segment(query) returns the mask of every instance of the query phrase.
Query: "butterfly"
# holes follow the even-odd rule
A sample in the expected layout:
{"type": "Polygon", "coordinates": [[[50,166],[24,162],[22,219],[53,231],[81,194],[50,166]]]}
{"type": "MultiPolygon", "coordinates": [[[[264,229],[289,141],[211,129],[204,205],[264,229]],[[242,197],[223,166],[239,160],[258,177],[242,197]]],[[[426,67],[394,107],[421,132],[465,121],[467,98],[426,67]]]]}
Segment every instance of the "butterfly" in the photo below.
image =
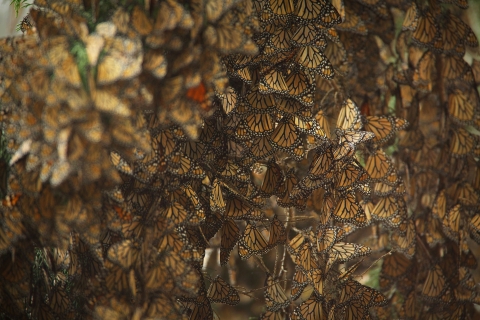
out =
{"type": "Polygon", "coordinates": [[[414,222],[410,219],[402,221],[395,232],[390,237],[394,247],[400,252],[409,258],[415,254],[416,248],[416,235],[414,222]]]}
{"type": "Polygon", "coordinates": [[[26,15],[22,20],[20,23],[20,28],[19,28],[22,33],[29,35],[33,33],[32,31],[33,25],[31,19],[32,18],[28,15],[26,15]]]}
{"type": "Polygon", "coordinates": [[[416,28],[412,35],[412,40],[419,45],[425,47],[432,49],[436,49],[434,45],[437,40],[440,36],[441,29],[438,24],[433,13],[429,11],[419,14],[418,21],[416,28]]]}
{"type": "Polygon", "coordinates": [[[291,316],[291,319],[303,319],[301,320],[310,319],[324,319],[327,315],[322,303],[323,303],[323,297],[314,292],[311,295],[308,300],[305,301],[297,307],[294,310],[291,316]]]}
{"type": "Polygon", "coordinates": [[[284,116],[278,123],[271,135],[269,141],[271,144],[281,150],[287,150],[294,147],[298,146],[301,142],[300,138],[300,134],[295,124],[294,118],[290,116],[284,116]]]}
{"type": "Polygon", "coordinates": [[[345,18],[342,23],[338,24],[340,25],[335,26],[336,29],[340,31],[346,31],[362,35],[366,35],[367,33],[367,28],[365,25],[364,21],[362,21],[361,17],[356,14],[350,7],[346,7],[345,10],[345,18]]]}
{"type": "Polygon", "coordinates": [[[221,231],[221,238],[220,257],[220,261],[221,265],[225,265],[228,261],[230,253],[233,248],[237,243],[240,238],[240,231],[238,227],[234,221],[230,219],[225,219],[221,231]]]}
{"type": "Polygon", "coordinates": [[[283,223],[278,219],[277,215],[275,215],[272,220],[270,224],[269,237],[268,245],[272,247],[276,246],[278,244],[284,244],[287,238],[285,227],[283,223]]]}
{"type": "Polygon", "coordinates": [[[284,177],[280,167],[276,163],[273,159],[267,165],[266,173],[259,189],[262,195],[269,196],[277,192],[280,186],[283,181],[284,177]]]}
{"type": "Polygon", "coordinates": [[[406,277],[407,273],[411,271],[414,267],[413,261],[408,259],[402,253],[394,252],[384,257],[380,277],[380,286],[383,290],[391,286],[393,282],[401,282],[402,278],[406,277]]]}
{"type": "Polygon", "coordinates": [[[471,68],[469,64],[464,61],[463,58],[456,56],[444,56],[443,59],[442,69],[440,71],[441,75],[449,82],[457,81],[460,80],[467,83],[474,83],[474,76],[471,68]]]}
{"type": "Polygon", "coordinates": [[[298,2],[295,9],[295,14],[299,23],[302,24],[307,24],[318,23],[323,26],[328,28],[333,26],[341,22],[341,17],[333,5],[328,2],[315,2],[311,0],[303,0],[298,2]]]}
{"type": "Polygon", "coordinates": [[[469,228],[472,239],[476,241],[478,244],[480,241],[480,215],[478,214],[477,214],[470,219],[469,228]]]}
{"type": "Polygon", "coordinates": [[[207,292],[207,295],[210,301],[222,303],[231,305],[235,305],[240,302],[240,298],[236,289],[234,288],[224,280],[217,275],[215,279],[212,282],[207,292]]]}
{"type": "Polygon", "coordinates": [[[396,131],[406,128],[408,124],[405,120],[397,118],[392,117],[378,116],[366,116],[364,119],[364,130],[375,133],[375,138],[372,140],[380,145],[385,143],[393,136],[396,131]]]}
{"type": "Polygon", "coordinates": [[[267,274],[267,277],[265,281],[265,286],[266,288],[264,293],[267,309],[269,311],[274,312],[278,311],[283,308],[285,308],[290,304],[290,300],[287,296],[279,281],[275,279],[272,274],[267,274]]]}
{"type": "Polygon", "coordinates": [[[332,79],[334,75],[333,67],[330,62],[324,54],[315,46],[304,46],[299,49],[295,58],[296,60],[303,68],[316,74],[320,74],[323,78],[328,79],[332,79]]]}
{"type": "Polygon", "coordinates": [[[386,197],[382,197],[375,206],[371,214],[374,219],[382,221],[389,220],[395,217],[399,212],[401,206],[400,201],[396,198],[392,196],[388,196],[386,197]]]}
{"type": "Polygon", "coordinates": [[[433,77],[436,67],[435,69],[436,58],[434,54],[430,51],[426,51],[422,56],[418,62],[417,66],[413,75],[412,83],[414,84],[417,90],[428,92],[432,90],[433,86],[433,81],[434,81],[433,77]]]}
{"type": "Polygon", "coordinates": [[[458,157],[465,156],[471,152],[476,145],[476,141],[472,135],[469,132],[462,128],[451,129],[451,134],[450,151],[454,157],[458,157]]]}
{"type": "Polygon", "coordinates": [[[454,91],[449,94],[448,99],[448,111],[451,118],[461,124],[466,124],[471,123],[477,111],[476,111],[479,105],[479,98],[475,90],[471,89],[466,92],[458,89],[454,89],[454,91]]]}
{"type": "Polygon", "coordinates": [[[438,264],[437,264],[428,270],[427,276],[424,283],[421,294],[427,301],[431,301],[440,300],[444,299],[444,295],[447,294],[448,284],[441,268],[438,264]]]}
{"type": "Polygon", "coordinates": [[[328,250],[329,258],[327,264],[327,271],[334,264],[338,262],[342,263],[353,259],[358,257],[367,255],[371,252],[370,248],[358,244],[352,243],[337,242],[328,250]]]}
{"type": "Polygon", "coordinates": [[[307,273],[300,265],[296,265],[295,267],[295,271],[294,275],[292,279],[291,294],[291,299],[294,300],[298,299],[303,292],[304,290],[311,282],[308,276],[307,277],[307,273]]]}
{"type": "Polygon", "coordinates": [[[253,255],[263,255],[271,249],[267,241],[262,234],[258,229],[254,221],[248,222],[247,223],[244,233],[240,240],[238,244],[238,249],[241,259],[247,259],[253,255]]]}
{"type": "Polygon", "coordinates": [[[367,223],[367,219],[365,213],[363,209],[358,202],[354,191],[350,189],[342,192],[338,192],[337,195],[338,199],[334,210],[333,211],[333,218],[338,221],[345,223],[351,223],[358,226],[362,226],[367,223]]]}

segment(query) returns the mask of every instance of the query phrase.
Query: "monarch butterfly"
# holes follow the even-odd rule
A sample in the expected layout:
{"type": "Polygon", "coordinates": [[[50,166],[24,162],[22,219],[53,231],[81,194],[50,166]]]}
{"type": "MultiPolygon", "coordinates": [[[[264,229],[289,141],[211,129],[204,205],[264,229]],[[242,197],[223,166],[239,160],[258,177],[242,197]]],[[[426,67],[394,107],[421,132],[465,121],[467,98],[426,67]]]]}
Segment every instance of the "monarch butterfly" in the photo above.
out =
{"type": "Polygon", "coordinates": [[[315,293],[319,295],[323,295],[324,293],[324,289],[323,291],[325,276],[323,270],[319,268],[315,268],[317,269],[312,269],[309,273],[309,274],[315,293]]]}
{"type": "Polygon", "coordinates": [[[316,29],[313,25],[299,25],[296,30],[293,34],[291,38],[291,42],[296,46],[301,46],[312,45],[317,39],[325,37],[323,35],[318,33],[316,29]]]}
{"type": "Polygon", "coordinates": [[[283,180],[284,177],[280,168],[275,162],[276,161],[272,160],[267,165],[266,173],[259,189],[262,195],[269,196],[273,194],[278,191],[280,184],[283,180]]]}
{"type": "MultiPolygon", "coordinates": [[[[282,25],[280,28],[280,26],[276,28],[273,32],[272,36],[270,39],[269,44],[277,50],[287,50],[290,48],[291,44],[292,34],[290,28],[289,30],[289,25],[282,25]]],[[[282,22],[284,21],[280,20],[278,20],[282,22]]]]}
{"type": "Polygon", "coordinates": [[[284,16],[292,14],[294,11],[294,4],[293,0],[269,0],[269,9],[276,15],[284,16]]]}
{"type": "Polygon", "coordinates": [[[203,34],[206,44],[215,48],[222,54],[242,53],[249,54],[258,54],[258,49],[251,39],[248,38],[244,32],[240,29],[235,28],[235,26],[229,24],[230,21],[234,21],[236,19],[232,19],[233,11],[230,11],[224,15],[217,25],[216,28],[211,25],[204,30],[203,34]]]}
{"type": "Polygon", "coordinates": [[[292,99],[285,99],[281,98],[283,99],[277,99],[277,111],[286,116],[291,115],[298,114],[305,109],[305,106],[300,102],[296,100],[292,99]]]}
{"type": "Polygon", "coordinates": [[[254,160],[263,159],[273,154],[275,151],[274,147],[270,141],[270,137],[258,137],[251,140],[251,143],[246,144],[248,149],[245,153],[249,156],[254,160]]]}
{"type": "MultiPolygon", "coordinates": [[[[291,98],[298,99],[314,91],[313,85],[315,81],[313,76],[309,72],[308,70],[296,69],[291,69],[293,70],[288,70],[288,74],[285,79],[286,84],[289,89],[288,93],[291,98]]],[[[299,101],[302,102],[301,98],[299,101]]]]}
{"type": "Polygon", "coordinates": [[[222,177],[227,180],[232,180],[244,183],[250,180],[247,174],[240,167],[236,162],[230,160],[225,163],[225,165],[221,173],[222,177]]]}
{"type": "Polygon", "coordinates": [[[413,261],[408,259],[402,254],[397,252],[393,252],[393,253],[384,257],[382,266],[381,270],[380,281],[380,287],[385,289],[391,285],[389,281],[395,281],[393,282],[401,281],[401,279],[407,275],[407,273],[411,271],[413,267],[413,261]]]}
{"type": "Polygon", "coordinates": [[[262,93],[272,94],[270,93],[286,94],[289,89],[287,85],[284,77],[281,72],[275,69],[272,69],[264,75],[261,78],[258,91],[262,93]]]}
{"type": "Polygon", "coordinates": [[[58,314],[62,314],[66,312],[70,307],[70,301],[65,290],[60,283],[51,289],[50,294],[49,301],[50,299],[50,306],[55,313],[58,314]]]}
{"type": "Polygon", "coordinates": [[[20,31],[22,31],[22,33],[27,33],[27,35],[33,34],[32,30],[33,26],[30,15],[26,15],[22,20],[20,23],[20,31]]]}
{"type": "Polygon", "coordinates": [[[238,250],[240,257],[244,260],[248,258],[253,255],[263,255],[271,249],[261,232],[258,230],[256,224],[252,221],[247,223],[244,233],[239,242],[238,250]]]}
{"type": "Polygon", "coordinates": [[[331,63],[337,70],[339,69],[343,71],[341,68],[343,65],[347,60],[347,53],[343,45],[339,42],[334,42],[329,40],[328,42],[327,40],[327,46],[324,52],[325,55],[331,63]]]}
{"type": "Polygon", "coordinates": [[[273,131],[274,127],[274,122],[272,117],[268,114],[257,113],[253,113],[246,116],[246,128],[250,131],[252,135],[265,135],[273,131]]]}
{"type": "Polygon", "coordinates": [[[374,190],[374,194],[378,196],[383,197],[391,195],[396,196],[402,196],[405,191],[403,181],[400,177],[399,178],[395,172],[396,171],[392,171],[387,178],[381,181],[375,183],[374,190]]]}
{"type": "Polygon", "coordinates": [[[339,307],[340,306],[348,302],[348,304],[358,299],[360,303],[368,312],[368,308],[374,306],[382,306],[388,303],[388,302],[382,294],[376,290],[369,287],[364,286],[354,280],[348,280],[343,284],[342,289],[340,296],[339,303],[340,301],[339,307]]]}
{"type": "Polygon", "coordinates": [[[108,259],[117,264],[121,267],[126,271],[136,264],[138,259],[140,255],[140,249],[136,243],[131,240],[127,239],[115,244],[111,246],[108,252],[108,259]]]}
{"type": "Polygon", "coordinates": [[[409,258],[415,254],[416,248],[415,249],[416,241],[416,237],[415,226],[413,220],[408,219],[401,222],[401,224],[395,232],[391,236],[391,240],[395,248],[409,258]],[[405,231],[399,231],[403,229],[405,231]]]}
{"type": "Polygon", "coordinates": [[[422,296],[427,300],[433,301],[437,300],[441,300],[444,295],[448,289],[448,285],[446,279],[440,266],[438,264],[431,268],[428,272],[424,285],[422,289],[422,296]]]}
{"type": "Polygon", "coordinates": [[[354,160],[345,164],[341,164],[337,165],[337,168],[335,178],[335,188],[340,191],[355,187],[359,184],[363,184],[368,183],[369,177],[367,173],[363,169],[360,164],[356,163],[354,160]]]}
{"type": "Polygon", "coordinates": [[[331,145],[326,147],[321,147],[317,149],[311,164],[310,165],[307,177],[313,180],[324,179],[328,173],[334,170],[334,162],[332,149],[331,145]]]}
{"type": "Polygon", "coordinates": [[[470,153],[473,149],[476,143],[475,139],[469,132],[462,128],[455,128],[455,130],[450,130],[453,131],[451,137],[450,152],[456,157],[464,156],[470,153]]]}
{"type": "Polygon", "coordinates": [[[279,122],[277,126],[271,135],[269,141],[278,148],[286,150],[290,148],[295,147],[301,142],[299,132],[298,132],[293,118],[288,116],[284,116],[279,122]]]}
{"type": "Polygon", "coordinates": [[[108,84],[120,80],[125,80],[130,79],[138,75],[141,70],[142,60],[138,60],[137,57],[141,48],[141,43],[130,39],[118,37],[114,39],[114,43],[115,43],[105,56],[101,57],[97,67],[97,84],[108,84]],[[124,52],[120,49],[126,46],[131,48],[128,52],[124,52]]]}
{"type": "Polygon", "coordinates": [[[362,208],[359,204],[356,199],[355,193],[351,189],[346,191],[340,192],[338,194],[338,201],[333,212],[333,216],[335,220],[345,223],[351,223],[357,226],[361,226],[366,225],[367,221],[365,213],[362,208]]]}
{"type": "Polygon", "coordinates": [[[362,20],[351,8],[347,7],[345,9],[345,18],[342,23],[338,24],[335,28],[340,31],[346,31],[362,35],[366,35],[367,33],[367,28],[362,20]]]}
{"type": "Polygon", "coordinates": [[[410,6],[406,12],[404,20],[402,26],[402,30],[409,30],[413,31],[417,29],[418,24],[420,16],[420,13],[416,4],[416,3],[413,2],[410,6]]]}
{"type": "Polygon", "coordinates": [[[315,260],[315,257],[313,253],[313,247],[310,241],[305,241],[293,252],[292,259],[295,264],[301,266],[305,272],[309,272],[313,269],[318,268],[318,266],[315,260]]]}
{"type": "Polygon", "coordinates": [[[272,274],[267,274],[267,277],[265,281],[265,286],[266,288],[264,293],[267,309],[269,311],[274,312],[278,311],[283,308],[286,308],[290,303],[290,299],[288,298],[279,281],[275,279],[272,274]]]}
{"type": "Polygon", "coordinates": [[[295,58],[297,62],[307,70],[310,70],[316,74],[320,74],[323,78],[328,79],[332,79],[334,75],[333,67],[332,66],[325,55],[315,46],[306,46],[299,49],[295,58]]]}
{"type": "Polygon", "coordinates": [[[467,0],[441,0],[442,3],[454,4],[460,8],[464,9],[468,9],[469,5],[467,0]]]}
{"type": "Polygon", "coordinates": [[[288,207],[297,206],[302,207],[302,203],[297,201],[294,201],[291,197],[292,192],[294,188],[294,186],[298,184],[298,180],[295,174],[293,168],[286,173],[285,180],[283,183],[280,188],[280,195],[277,199],[277,203],[281,206],[286,208],[288,207]]]}
{"type": "Polygon", "coordinates": [[[223,213],[225,212],[226,204],[223,197],[223,193],[221,188],[221,184],[219,180],[215,179],[213,183],[212,191],[210,195],[210,207],[213,212],[217,211],[223,213]]]}
{"type": "Polygon", "coordinates": [[[475,35],[471,28],[458,17],[454,15],[450,12],[448,12],[445,22],[444,32],[448,30],[453,39],[455,45],[462,44],[463,48],[459,53],[457,49],[457,51],[460,56],[462,51],[465,52],[464,46],[465,44],[470,47],[474,48],[478,46],[478,40],[475,35]]]}
{"type": "Polygon", "coordinates": [[[433,216],[429,216],[424,223],[420,223],[420,219],[418,225],[418,232],[425,235],[425,239],[431,248],[432,247],[440,243],[445,243],[445,236],[442,232],[442,228],[441,223],[437,218],[436,220],[433,216]]]}
{"type": "Polygon", "coordinates": [[[124,269],[119,266],[113,265],[106,263],[105,266],[108,271],[105,277],[105,284],[108,290],[112,291],[110,292],[125,293],[130,294],[131,292],[128,273],[124,271],[124,269]]]}
{"type": "Polygon", "coordinates": [[[307,276],[307,274],[304,269],[300,266],[299,265],[295,265],[295,273],[292,280],[291,293],[291,299],[294,300],[298,299],[303,292],[304,289],[310,284],[310,280],[307,276]]]}
{"type": "Polygon", "coordinates": [[[472,237],[472,239],[476,241],[478,243],[480,243],[480,215],[478,214],[477,214],[471,218],[468,225],[469,227],[470,233],[472,237]]]}
{"type": "Polygon", "coordinates": [[[172,154],[175,150],[176,149],[176,145],[173,133],[171,130],[164,130],[166,131],[161,131],[159,134],[154,136],[152,140],[152,148],[158,152],[160,156],[168,156],[172,154]]]}
{"type": "Polygon", "coordinates": [[[201,319],[209,320],[213,320],[213,311],[209,300],[205,293],[205,289],[201,289],[199,295],[194,299],[180,299],[180,301],[185,301],[184,306],[185,310],[189,310],[188,314],[190,320],[203,320],[201,319]]]}
{"type": "Polygon", "coordinates": [[[135,6],[132,12],[130,20],[133,28],[136,31],[142,36],[146,36],[147,35],[153,30],[153,24],[150,20],[149,18],[144,11],[139,6],[135,6]]]}
{"type": "Polygon", "coordinates": [[[419,61],[413,75],[413,79],[412,83],[420,90],[428,92],[432,90],[433,84],[433,77],[435,70],[436,56],[430,51],[426,51],[422,56],[419,61]]]}
{"type": "Polygon", "coordinates": [[[331,248],[328,252],[329,254],[329,258],[327,264],[328,270],[334,263],[339,262],[345,262],[353,259],[358,257],[367,255],[371,252],[370,248],[358,244],[352,243],[336,242],[331,248]]]}
{"type": "Polygon", "coordinates": [[[128,174],[133,174],[133,169],[117,152],[113,151],[111,152],[110,153],[110,157],[111,161],[116,168],[123,173],[128,174]]]}
{"type": "Polygon", "coordinates": [[[268,311],[264,313],[263,313],[260,318],[262,320],[285,320],[285,318],[284,314],[280,311],[272,312],[273,311],[268,311]]]}
{"type": "Polygon", "coordinates": [[[408,124],[405,120],[397,118],[392,117],[388,117],[366,116],[365,119],[364,127],[366,131],[374,132],[375,136],[372,140],[381,145],[388,141],[393,135],[396,131],[404,129],[408,124]]]}
{"type": "Polygon", "coordinates": [[[367,158],[365,164],[365,168],[370,178],[375,180],[380,179],[385,179],[389,173],[393,170],[393,166],[391,162],[383,150],[379,149],[367,158]]]}
{"type": "Polygon", "coordinates": [[[448,112],[452,119],[462,124],[467,124],[471,122],[474,118],[474,116],[479,104],[479,99],[475,91],[471,89],[466,92],[456,89],[448,95],[448,112]]]}
{"type": "Polygon", "coordinates": [[[336,9],[341,19],[341,22],[345,21],[345,15],[346,17],[345,10],[344,1],[342,0],[333,0],[332,3],[332,4],[336,9]]]}
{"type": "Polygon", "coordinates": [[[153,317],[172,318],[176,318],[181,316],[180,311],[180,307],[176,304],[174,299],[165,293],[161,293],[150,299],[149,301],[147,310],[145,314],[148,317],[153,317]]]}
{"type": "Polygon", "coordinates": [[[460,228],[460,220],[463,215],[462,211],[463,213],[462,207],[460,204],[456,204],[453,208],[450,209],[442,221],[443,229],[446,235],[450,238],[458,241],[460,228]]]}
{"type": "Polygon", "coordinates": [[[164,234],[158,238],[159,242],[157,247],[159,252],[166,251],[164,250],[171,249],[176,252],[181,252],[185,245],[185,240],[183,232],[176,232],[172,230],[166,231],[159,228],[160,226],[165,227],[167,226],[157,222],[157,226],[158,230],[164,234]]]}
{"type": "Polygon", "coordinates": [[[225,217],[236,219],[247,219],[253,215],[254,208],[248,203],[239,197],[232,195],[227,195],[227,202],[226,206],[225,217]]]}
{"type": "Polygon", "coordinates": [[[323,306],[322,301],[323,303],[323,297],[314,292],[309,298],[309,299],[304,302],[294,309],[293,313],[290,318],[295,320],[300,319],[304,320],[307,319],[326,319],[326,313],[323,306]]]}
{"type": "Polygon", "coordinates": [[[285,228],[282,222],[278,219],[277,215],[274,215],[273,219],[272,219],[269,232],[270,236],[269,237],[268,246],[273,247],[277,245],[277,244],[281,244],[285,243],[287,237],[285,228]]]}
{"type": "Polygon", "coordinates": [[[318,253],[323,253],[330,250],[337,241],[340,236],[343,232],[341,228],[336,226],[330,226],[328,227],[320,228],[318,235],[317,244],[317,249],[318,253]]]}
{"type": "Polygon", "coordinates": [[[334,151],[334,159],[337,161],[353,155],[356,150],[358,144],[366,142],[374,138],[374,134],[370,132],[362,131],[344,131],[340,129],[336,129],[336,133],[339,138],[339,142],[334,151]]]}
{"type": "Polygon", "coordinates": [[[217,275],[215,279],[212,282],[208,290],[207,295],[210,301],[222,303],[231,305],[235,305],[239,303],[240,299],[237,290],[230,285],[217,275]]]}
{"type": "Polygon", "coordinates": [[[306,177],[300,181],[298,185],[296,185],[292,191],[291,197],[294,199],[299,199],[302,197],[308,196],[312,191],[324,186],[328,184],[329,180],[333,179],[333,175],[329,175],[331,176],[327,176],[325,180],[323,179],[317,179],[313,180],[308,177],[306,177]]]}
{"type": "Polygon", "coordinates": [[[443,59],[442,70],[440,71],[443,78],[449,81],[459,80],[463,80],[465,82],[474,84],[474,78],[472,70],[469,64],[460,57],[456,56],[444,56],[443,59]]]}
{"type": "Polygon", "coordinates": [[[176,175],[183,176],[187,176],[195,178],[202,179],[205,177],[205,173],[202,168],[197,165],[194,160],[179,152],[175,152],[167,158],[168,165],[167,170],[172,173],[176,175]]]}
{"type": "Polygon", "coordinates": [[[227,87],[224,93],[216,93],[217,97],[220,99],[222,108],[225,113],[227,115],[231,113],[234,109],[237,103],[238,96],[234,88],[230,87],[227,87]]]}
{"type": "Polygon", "coordinates": [[[467,182],[465,182],[458,185],[454,195],[454,201],[458,201],[461,204],[467,206],[471,206],[476,204],[479,200],[479,198],[473,188],[471,184],[467,182]]]}
{"type": "Polygon", "coordinates": [[[418,23],[416,28],[412,35],[412,40],[419,45],[425,47],[435,50],[436,49],[434,45],[435,41],[440,37],[440,29],[438,23],[435,19],[434,15],[429,11],[428,11],[418,16],[418,23]]]}
{"type": "Polygon", "coordinates": [[[221,233],[220,261],[220,263],[222,266],[227,263],[231,252],[233,248],[237,243],[240,238],[240,231],[238,227],[234,221],[230,219],[225,219],[222,226],[221,233]]]}
{"type": "Polygon", "coordinates": [[[380,199],[378,203],[375,206],[372,212],[371,213],[372,217],[377,220],[383,221],[392,219],[399,211],[399,207],[400,205],[396,198],[392,196],[388,196],[380,199]]]}
{"type": "Polygon", "coordinates": [[[172,203],[171,203],[167,206],[161,209],[160,213],[159,211],[159,216],[172,221],[172,222],[176,224],[180,224],[186,222],[187,218],[189,215],[187,209],[180,203],[176,201],[172,203]]]}
{"type": "Polygon", "coordinates": [[[308,24],[317,23],[327,28],[331,27],[341,22],[341,17],[333,5],[328,2],[315,2],[311,0],[303,0],[296,3],[295,14],[300,24],[308,24]]]}

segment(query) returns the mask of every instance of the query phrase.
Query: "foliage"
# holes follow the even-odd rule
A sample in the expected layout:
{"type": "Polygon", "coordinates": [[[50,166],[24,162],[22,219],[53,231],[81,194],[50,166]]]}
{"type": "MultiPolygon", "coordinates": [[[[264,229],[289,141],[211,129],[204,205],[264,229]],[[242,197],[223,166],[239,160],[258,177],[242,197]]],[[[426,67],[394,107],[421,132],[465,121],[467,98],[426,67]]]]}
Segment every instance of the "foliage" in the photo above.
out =
{"type": "Polygon", "coordinates": [[[0,40],[0,80],[2,193],[0,235],[0,319],[128,319],[211,319],[235,313],[239,318],[284,319],[430,318],[469,319],[476,317],[474,305],[479,303],[477,260],[480,238],[479,101],[480,65],[475,59],[469,64],[462,58],[478,48],[477,38],[463,18],[466,0],[432,1],[379,0],[375,1],[241,0],[94,1],[90,2],[38,0],[20,26],[25,35],[0,40]]]}

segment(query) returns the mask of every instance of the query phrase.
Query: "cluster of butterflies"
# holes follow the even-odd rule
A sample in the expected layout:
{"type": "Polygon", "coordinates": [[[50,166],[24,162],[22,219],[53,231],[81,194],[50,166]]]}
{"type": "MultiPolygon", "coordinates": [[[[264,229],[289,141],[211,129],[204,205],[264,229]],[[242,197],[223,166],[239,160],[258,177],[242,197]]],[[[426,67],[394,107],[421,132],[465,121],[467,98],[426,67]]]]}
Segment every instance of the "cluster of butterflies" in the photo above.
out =
{"type": "Polygon", "coordinates": [[[463,61],[464,53],[479,46],[475,34],[456,12],[469,6],[465,1],[339,0],[210,0],[129,2],[119,7],[76,1],[38,0],[20,26],[25,36],[0,40],[0,95],[1,143],[10,155],[0,157],[4,174],[0,212],[0,317],[23,319],[173,319],[214,319],[234,309],[219,304],[261,310],[260,319],[387,319],[393,316],[414,320],[418,315],[451,319],[470,319],[480,299],[476,281],[477,261],[469,239],[480,243],[478,146],[480,65],[463,61]],[[378,257],[382,262],[375,289],[358,281],[378,257]],[[400,31],[395,22],[404,21],[400,31]]]}

